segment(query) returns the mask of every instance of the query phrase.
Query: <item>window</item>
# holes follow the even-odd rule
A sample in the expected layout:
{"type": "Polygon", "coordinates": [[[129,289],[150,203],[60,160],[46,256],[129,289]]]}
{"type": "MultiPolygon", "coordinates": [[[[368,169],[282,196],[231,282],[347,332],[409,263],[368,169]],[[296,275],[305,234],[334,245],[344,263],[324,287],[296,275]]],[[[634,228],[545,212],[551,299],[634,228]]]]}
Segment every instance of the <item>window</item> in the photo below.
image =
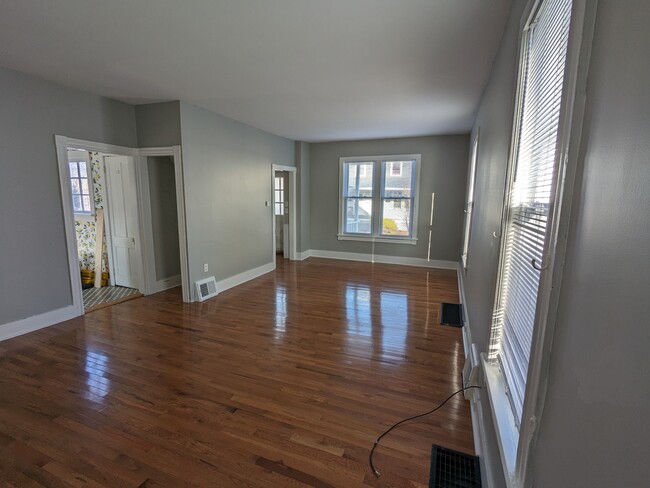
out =
{"type": "Polygon", "coordinates": [[[520,429],[524,408],[526,386],[534,328],[546,326],[543,320],[549,303],[540,299],[540,283],[543,271],[552,260],[555,251],[550,236],[553,231],[557,191],[562,171],[558,171],[561,158],[558,143],[569,32],[572,4],[572,0],[543,0],[533,13],[524,32],[518,96],[518,107],[515,118],[512,156],[504,205],[504,227],[488,360],[492,364],[498,366],[516,429],[520,429]]]}
{"type": "Polygon", "coordinates": [[[275,176],[274,195],[274,214],[280,216],[284,215],[284,204],[285,200],[284,195],[284,176],[275,176]]]}
{"type": "Polygon", "coordinates": [[[402,162],[400,161],[398,162],[389,162],[390,172],[390,176],[398,177],[402,176],[402,162]]]}
{"type": "Polygon", "coordinates": [[[94,213],[94,206],[92,190],[92,176],[87,152],[79,150],[68,150],[68,159],[73,208],[74,214],[81,214],[90,215],[94,213]]]}
{"type": "Polygon", "coordinates": [[[418,186],[420,155],[400,155],[357,158],[340,158],[340,225],[338,237],[342,240],[369,240],[415,244],[417,240],[416,232],[417,206],[417,190],[418,186]]]}
{"type": "Polygon", "coordinates": [[[469,243],[474,204],[475,181],[478,150],[478,141],[479,137],[477,133],[472,145],[472,149],[470,161],[470,166],[467,199],[466,204],[463,237],[463,244],[461,257],[464,270],[468,268],[468,257],[469,243]]]}

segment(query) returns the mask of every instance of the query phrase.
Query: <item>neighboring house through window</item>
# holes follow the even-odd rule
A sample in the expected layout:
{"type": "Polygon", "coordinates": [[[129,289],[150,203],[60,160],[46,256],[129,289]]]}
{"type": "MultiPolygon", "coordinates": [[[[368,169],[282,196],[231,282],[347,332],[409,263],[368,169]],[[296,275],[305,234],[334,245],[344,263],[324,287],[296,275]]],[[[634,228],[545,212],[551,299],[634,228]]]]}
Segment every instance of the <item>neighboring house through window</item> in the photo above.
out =
{"type": "Polygon", "coordinates": [[[415,244],[417,237],[417,195],[421,154],[367,157],[360,158],[344,157],[340,159],[340,220],[338,236],[340,240],[369,240],[415,244]]]}

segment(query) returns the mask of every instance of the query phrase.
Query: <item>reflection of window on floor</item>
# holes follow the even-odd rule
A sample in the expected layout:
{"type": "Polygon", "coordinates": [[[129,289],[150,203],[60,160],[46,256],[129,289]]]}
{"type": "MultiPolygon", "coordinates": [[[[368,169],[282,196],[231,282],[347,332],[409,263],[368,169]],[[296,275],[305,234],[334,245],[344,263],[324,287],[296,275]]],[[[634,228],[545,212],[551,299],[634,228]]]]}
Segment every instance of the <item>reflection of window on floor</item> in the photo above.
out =
{"type": "Polygon", "coordinates": [[[84,371],[88,373],[86,383],[90,394],[103,397],[110,392],[110,380],[105,377],[108,365],[108,358],[106,355],[96,352],[90,351],[86,353],[85,366],[84,371]]]}
{"type": "Polygon", "coordinates": [[[409,312],[407,295],[403,292],[393,291],[380,291],[380,306],[382,338],[382,349],[385,351],[389,349],[396,352],[404,352],[405,348],[409,312]]]}
{"type": "Polygon", "coordinates": [[[286,289],[283,285],[278,285],[276,289],[275,298],[275,328],[276,332],[284,333],[286,330],[287,306],[287,298],[286,289]]]}
{"type": "Polygon", "coordinates": [[[364,287],[348,285],[347,284],[345,294],[346,320],[348,327],[348,332],[355,335],[369,337],[372,333],[371,306],[370,299],[370,291],[368,287],[364,287]]]}

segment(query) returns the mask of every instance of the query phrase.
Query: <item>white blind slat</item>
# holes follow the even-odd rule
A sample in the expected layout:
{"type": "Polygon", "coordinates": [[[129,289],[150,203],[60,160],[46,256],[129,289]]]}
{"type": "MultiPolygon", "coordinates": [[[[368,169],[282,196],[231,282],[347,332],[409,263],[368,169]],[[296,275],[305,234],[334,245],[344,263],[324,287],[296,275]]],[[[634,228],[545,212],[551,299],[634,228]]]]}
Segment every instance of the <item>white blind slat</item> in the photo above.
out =
{"type": "Polygon", "coordinates": [[[541,273],[531,265],[531,260],[542,263],[547,239],[549,209],[555,189],[557,141],[572,4],[572,0],[544,0],[535,14],[525,40],[524,67],[520,81],[521,109],[517,120],[518,134],[514,155],[513,178],[508,190],[508,207],[504,247],[502,248],[500,280],[493,320],[493,326],[490,353],[492,359],[498,358],[505,378],[515,418],[520,423],[523,409],[526,382],[541,273]]]}

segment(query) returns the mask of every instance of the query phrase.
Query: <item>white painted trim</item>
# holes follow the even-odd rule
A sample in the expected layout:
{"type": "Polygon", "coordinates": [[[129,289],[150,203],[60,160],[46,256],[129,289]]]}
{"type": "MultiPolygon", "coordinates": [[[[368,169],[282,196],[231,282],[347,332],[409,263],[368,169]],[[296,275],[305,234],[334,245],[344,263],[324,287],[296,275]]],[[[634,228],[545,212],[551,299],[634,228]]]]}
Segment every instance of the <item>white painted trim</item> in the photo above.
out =
{"type": "Polygon", "coordinates": [[[95,152],[105,153],[112,155],[132,156],[134,157],[138,155],[138,149],[115,145],[96,142],[70,138],[65,136],[55,135],[55,142],[57,146],[61,145],[78,149],[95,152]]]}
{"type": "Polygon", "coordinates": [[[454,261],[434,260],[428,261],[424,258],[419,258],[379,255],[363,253],[355,253],[312,249],[308,251],[310,257],[356,261],[365,262],[402,265],[454,270],[458,270],[458,263],[454,261]]]}
{"type": "Polygon", "coordinates": [[[152,294],[181,284],[184,302],[189,302],[191,291],[189,280],[189,268],[188,259],[185,204],[181,150],[180,146],[144,148],[138,150],[137,166],[138,182],[138,205],[141,216],[141,221],[144,262],[144,294],[152,294]],[[145,158],[149,156],[170,156],[174,162],[176,193],[181,273],[178,282],[172,281],[175,277],[156,281],[155,276],[153,238],[151,224],[151,214],[148,173],[145,158]]]}
{"type": "Polygon", "coordinates": [[[302,261],[310,257],[311,255],[311,250],[305,250],[307,251],[297,252],[296,256],[296,260],[302,261]]]}
{"type": "MultiPolygon", "coordinates": [[[[487,436],[485,430],[485,411],[481,400],[488,395],[483,396],[480,391],[470,396],[470,407],[472,422],[473,435],[476,454],[479,458],[484,487],[488,488],[498,486],[495,477],[493,463],[493,456],[488,447],[487,436]]],[[[464,323],[462,329],[465,358],[472,360],[471,347],[473,343],[471,328],[471,323],[468,312],[467,302],[464,284],[464,276],[465,270],[460,262],[458,273],[458,284],[464,323]]],[[[472,361],[472,366],[477,366],[479,369],[479,385],[485,386],[483,367],[480,361],[478,365],[474,365],[472,361]]]]}
{"type": "Polygon", "coordinates": [[[182,285],[182,280],[180,274],[171,277],[160,280],[155,281],[150,288],[150,294],[156,293],[173,288],[177,287],[182,285]]]}
{"type": "Polygon", "coordinates": [[[80,315],[77,305],[73,304],[68,306],[12,322],[0,325],[0,341],[2,341],[50,326],[76,317],[80,315]]]}
{"type": "Polygon", "coordinates": [[[217,282],[217,291],[220,293],[229,289],[235,287],[253,279],[257,278],[267,273],[274,271],[276,267],[275,262],[271,262],[264,265],[243,272],[217,282]]]}
{"type": "Polygon", "coordinates": [[[286,171],[289,175],[289,260],[296,260],[297,221],[297,212],[296,208],[297,204],[297,186],[296,182],[297,172],[297,167],[291,166],[272,164],[271,181],[271,209],[272,231],[272,254],[274,266],[276,261],[276,245],[275,234],[276,230],[275,215],[274,211],[275,207],[275,200],[274,181],[276,171],[286,171]]]}
{"type": "Polygon", "coordinates": [[[69,147],[91,151],[136,158],[137,149],[70,138],[59,135],[54,135],[55,141],[61,193],[61,202],[64,218],[64,225],[69,268],[71,288],[73,301],[72,305],[76,311],[76,316],[84,315],[82,289],[79,268],[78,256],[72,200],[69,179],[69,168],[67,158],[67,151],[69,147]]]}
{"type": "Polygon", "coordinates": [[[70,184],[69,179],[69,166],[67,162],[67,146],[64,139],[59,136],[55,136],[57,158],[61,193],[61,203],[63,211],[66,246],[68,261],[69,277],[73,301],[72,306],[75,312],[75,316],[83,315],[83,300],[75,227],[70,184]]]}
{"type": "Polygon", "coordinates": [[[421,164],[421,154],[399,154],[395,155],[357,156],[339,157],[339,187],[338,230],[337,235],[339,240],[359,240],[375,242],[385,242],[416,245],[417,239],[419,204],[420,170],[421,164]],[[380,219],[382,214],[381,203],[381,192],[384,185],[385,174],[382,170],[383,163],[392,160],[414,160],[414,176],[415,181],[413,189],[411,235],[407,238],[394,238],[381,235],[381,224],[380,219]],[[343,228],[345,220],[344,187],[344,165],[353,162],[372,162],[373,168],[373,191],[372,202],[373,210],[372,226],[375,233],[369,235],[345,233],[343,228]]]}
{"type": "Polygon", "coordinates": [[[401,244],[416,245],[418,240],[417,238],[408,238],[390,237],[368,236],[345,234],[337,234],[338,240],[347,241],[352,241],[373,242],[380,243],[401,244]]]}

